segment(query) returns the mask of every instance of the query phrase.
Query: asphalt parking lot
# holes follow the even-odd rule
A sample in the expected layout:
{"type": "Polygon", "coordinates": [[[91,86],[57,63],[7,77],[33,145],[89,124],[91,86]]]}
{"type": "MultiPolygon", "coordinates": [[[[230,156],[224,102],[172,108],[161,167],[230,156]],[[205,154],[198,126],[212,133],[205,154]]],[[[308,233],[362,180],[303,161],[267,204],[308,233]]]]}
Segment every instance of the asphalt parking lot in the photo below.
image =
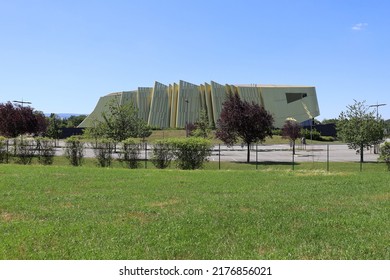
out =
{"type": "MultiPolygon", "coordinates": [[[[296,153],[294,157],[294,162],[325,162],[329,159],[330,162],[358,162],[360,159],[360,155],[354,150],[349,149],[346,144],[314,145],[307,144],[306,146],[296,145],[296,153]]],[[[256,162],[256,153],[258,162],[292,162],[292,148],[287,144],[283,145],[256,145],[251,146],[250,161],[252,162],[256,162]]],[[[231,147],[228,147],[224,145],[215,145],[211,153],[209,161],[219,161],[246,162],[247,156],[247,147],[239,145],[231,147]]],[[[376,162],[379,156],[378,154],[375,154],[373,149],[364,151],[364,162],[376,162]]],[[[85,150],[85,157],[95,157],[93,149],[88,145],[85,150]]],[[[147,159],[149,159],[152,155],[151,146],[148,146],[147,159]]],[[[61,155],[64,153],[62,148],[57,148],[57,155],[61,155]]],[[[145,151],[143,150],[140,155],[140,159],[145,159],[145,151]]],[[[116,153],[113,157],[117,157],[116,153]]],[[[59,145],[63,147],[62,143],[59,145]]]]}
{"type": "MultiPolygon", "coordinates": [[[[308,162],[312,161],[319,162],[325,162],[329,159],[332,162],[352,162],[360,160],[360,155],[354,150],[349,149],[346,145],[307,145],[303,147],[297,144],[296,149],[296,153],[294,157],[294,162],[308,162]]],[[[262,162],[292,162],[292,148],[288,145],[258,145],[256,151],[256,146],[251,148],[251,161],[256,161],[256,153],[257,155],[257,161],[262,162]]],[[[247,152],[246,147],[242,148],[241,147],[231,148],[221,147],[220,160],[223,161],[230,161],[245,162],[247,158],[247,152]]],[[[364,153],[364,160],[368,162],[372,161],[376,162],[379,155],[375,154],[373,150],[366,150],[364,153]]],[[[211,161],[218,161],[219,159],[218,150],[213,152],[210,158],[211,161]]]]}

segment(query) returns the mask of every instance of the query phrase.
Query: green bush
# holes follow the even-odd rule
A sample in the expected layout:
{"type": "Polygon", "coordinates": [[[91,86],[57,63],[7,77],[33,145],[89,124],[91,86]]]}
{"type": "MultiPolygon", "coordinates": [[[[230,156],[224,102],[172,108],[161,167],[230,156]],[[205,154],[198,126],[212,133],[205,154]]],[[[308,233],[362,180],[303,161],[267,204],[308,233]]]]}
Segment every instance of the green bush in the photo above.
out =
{"type": "Polygon", "coordinates": [[[124,163],[128,168],[134,169],[139,167],[140,163],[139,164],[139,159],[141,148],[141,143],[136,143],[132,138],[125,140],[122,143],[122,150],[120,154],[120,161],[124,163]]]}
{"type": "Polygon", "coordinates": [[[380,147],[380,157],[379,159],[383,161],[387,164],[388,169],[390,172],[390,142],[384,142],[380,147]]]}
{"type": "Polygon", "coordinates": [[[151,160],[155,167],[162,169],[169,167],[172,160],[174,156],[173,149],[173,145],[170,140],[163,139],[165,140],[159,140],[154,144],[152,149],[153,153],[151,160]]]}
{"type": "Polygon", "coordinates": [[[307,141],[308,140],[311,140],[309,139],[321,141],[321,133],[315,129],[313,128],[312,130],[308,129],[302,129],[301,132],[302,137],[305,137],[307,141]]]}
{"type": "Polygon", "coordinates": [[[46,165],[50,165],[53,163],[53,159],[55,154],[55,141],[54,139],[39,137],[40,138],[36,138],[36,147],[38,155],[38,162],[41,164],[46,165]]]}
{"type": "Polygon", "coordinates": [[[8,161],[8,139],[7,139],[4,137],[0,136],[0,163],[7,163],[8,161]]]}
{"type": "Polygon", "coordinates": [[[36,151],[36,146],[34,140],[30,139],[25,139],[19,138],[21,139],[15,139],[14,144],[14,154],[17,158],[16,162],[18,163],[25,164],[23,165],[31,164],[32,160],[35,155],[36,151]]]}
{"type": "Polygon", "coordinates": [[[184,138],[172,139],[168,141],[172,144],[174,151],[173,153],[176,159],[176,164],[178,168],[183,169],[197,169],[202,168],[204,163],[211,154],[211,148],[212,146],[210,141],[203,138],[191,137],[189,138],[184,138]]]}
{"type": "Polygon", "coordinates": [[[115,144],[112,140],[108,139],[100,139],[93,143],[92,142],[93,149],[94,147],[94,153],[98,162],[98,166],[103,167],[110,167],[112,162],[113,157],[112,155],[114,150],[115,144]]]}
{"type": "Polygon", "coordinates": [[[321,141],[332,142],[335,140],[334,137],[330,136],[321,136],[321,141]]]}
{"type": "Polygon", "coordinates": [[[69,160],[71,165],[76,166],[81,166],[84,156],[84,146],[85,144],[80,137],[76,136],[71,136],[65,140],[65,157],[69,160]]]}
{"type": "Polygon", "coordinates": [[[273,129],[272,131],[272,135],[276,135],[281,136],[282,134],[282,130],[280,129],[273,129]]]}

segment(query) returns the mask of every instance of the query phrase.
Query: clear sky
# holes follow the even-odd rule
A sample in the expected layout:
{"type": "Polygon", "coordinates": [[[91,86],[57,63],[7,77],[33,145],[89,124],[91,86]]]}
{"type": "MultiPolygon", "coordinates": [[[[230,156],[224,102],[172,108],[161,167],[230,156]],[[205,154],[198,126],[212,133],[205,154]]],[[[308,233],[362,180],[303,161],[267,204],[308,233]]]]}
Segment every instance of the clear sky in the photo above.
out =
{"type": "Polygon", "coordinates": [[[0,102],[19,100],[30,101],[35,109],[48,113],[90,113],[100,97],[112,92],[133,90],[140,86],[153,86],[155,80],[167,84],[183,80],[197,84],[213,80],[222,84],[253,84],[304,85],[316,87],[321,114],[317,119],[336,118],[353,100],[364,101],[368,104],[387,103],[378,109],[383,118],[390,119],[390,0],[238,0],[152,0],[0,0],[0,102]]]}

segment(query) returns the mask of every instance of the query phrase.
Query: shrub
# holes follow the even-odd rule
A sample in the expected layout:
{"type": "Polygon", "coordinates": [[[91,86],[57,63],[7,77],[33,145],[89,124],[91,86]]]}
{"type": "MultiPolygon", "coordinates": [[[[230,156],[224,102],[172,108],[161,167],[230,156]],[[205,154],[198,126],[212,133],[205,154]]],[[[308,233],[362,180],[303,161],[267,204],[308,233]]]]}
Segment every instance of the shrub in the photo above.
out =
{"type": "Polygon", "coordinates": [[[332,142],[335,140],[334,137],[330,136],[321,136],[321,141],[332,142]]]}
{"type": "Polygon", "coordinates": [[[204,163],[211,154],[211,142],[207,139],[192,137],[188,138],[182,138],[174,139],[170,140],[174,149],[174,153],[173,153],[176,158],[176,165],[181,169],[197,169],[202,168],[204,163]]]}
{"type": "Polygon", "coordinates": [[[151,159],[152,163],[154,164],[154,166],[160,169],[164,169],[170,166],[170,164],[174,156],[173,149],[173,144],[168,140],[159,140],[153,145],[152,152],[153,150],[153,155],[151,159]]]}
{"type": "Polygon", "coordinates": [[[110,167],[112,162],[113,157],[112,156],[114,150],[115,144],[112,140],[108,139],[101,139],[99,140],[98,140],[94,143],[92,145],[94,149],[94,153],[98,162],[98,166],[103,167],[110,167]]]}
{"type": "Polygon", "coordinates": [[[71,136],[65,140],[65,157],[70,161],[71,165],[76,166],[81,166],[82,164],[83,159],[84,155],[84,147],[85,143],[82,141],[80,137],[76,136],[71,136]]]}
{"type": "Polygon", "coordinates": [[[32,160],[35,155],[36,150],[36,146],[33,139],[24,139],[20,138],[22,139],[15,139],[14,144],[14,154],[17,158],[17,163],[20,163],[25,165],[30,164],[31,164],[32,160]]]}
{"type": "Polygon", "coordinates": [[[273,129],[272,131],[272,135],[276,135],[281,136],[282,134],[282,130],[280,129],[273,129]]]}
{"type": "Polygon", "coordinates": [[[127,139],[122,142],[122,150],[120,154],[120,161],[124,163],[128,168],[134,169],[139,167],[139,158],[141,149],[141,145],[140,143],[136,143],[133,139],[127,139]]]}
{"type": "Polygon", "coordinates": [[[312,131],[309,129],[302,129],[301,134],[304,137],[308,140],[312,139],[313,140],[321,140],[321,133],[315,129],[313,127],[312,131]]]}
{"type": "Polygon", "coordinates": [[[390,142],[386,142],[382,144],[381,143],[380,150],[380,160],[384,161],[387,165],[389,172],[390,170],[390,142]]]}
{"type": "Polygon", "coordinates": [[[7,139],[4,137],[0,136],[0,163],[7,163],[8,161],[8,139],[7,139]]]}
{"type": "Polygon", "coordinates": [[[50,165],[53,163],[53,159],[55,154],[55,140],[48,138],[47,138],[40,137],[36,139],[36,146],[38,154],[38,162],[41,164],[46,165],[50,165]]]}

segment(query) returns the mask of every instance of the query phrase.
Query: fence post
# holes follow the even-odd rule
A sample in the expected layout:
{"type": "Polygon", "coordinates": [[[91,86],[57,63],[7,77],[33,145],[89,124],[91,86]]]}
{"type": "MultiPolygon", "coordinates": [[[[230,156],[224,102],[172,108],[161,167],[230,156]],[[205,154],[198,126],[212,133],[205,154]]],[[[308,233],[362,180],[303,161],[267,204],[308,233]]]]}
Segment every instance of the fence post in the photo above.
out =
{"type": "Polygon", "coordinates": [[[258,168],[258,143],[256,143],[256,171],[258,168]]]}
{"type": "Polygon", "coordinates": [[[145,142],[145,169],[147,169],[147,142],[145,142]]]}
{"type": "Polygon", "coordinates": [[[327,172],[329,172],[329,144],[327,144],[327,172]]]}

